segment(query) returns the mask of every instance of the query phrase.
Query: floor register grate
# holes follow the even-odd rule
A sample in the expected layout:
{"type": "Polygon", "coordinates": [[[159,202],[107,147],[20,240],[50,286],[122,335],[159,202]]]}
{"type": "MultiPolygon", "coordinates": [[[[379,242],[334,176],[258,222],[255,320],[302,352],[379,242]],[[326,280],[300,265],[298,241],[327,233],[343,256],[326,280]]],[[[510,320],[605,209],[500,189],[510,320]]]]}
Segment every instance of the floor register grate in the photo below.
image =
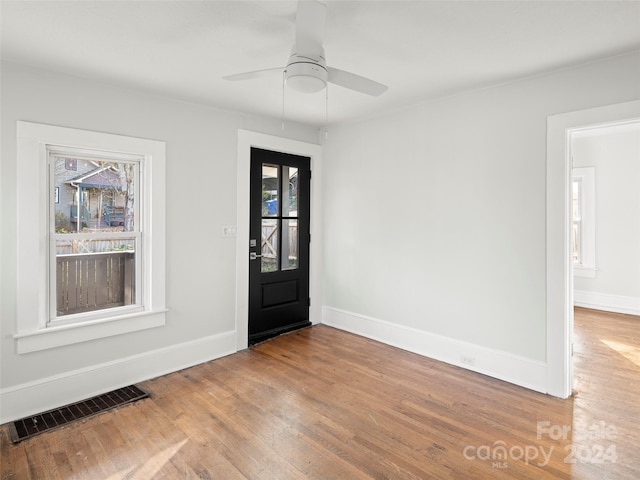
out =
{"type": "Polygon", "coordinates": [[[12,442],[16,443],[39,434],[64,426],[75,421],[82,420],[108,410],[149,397],[148,393],[135,385],[131,385],[72,404],[18,420],[11,423],[9,429],[12,442]]]}

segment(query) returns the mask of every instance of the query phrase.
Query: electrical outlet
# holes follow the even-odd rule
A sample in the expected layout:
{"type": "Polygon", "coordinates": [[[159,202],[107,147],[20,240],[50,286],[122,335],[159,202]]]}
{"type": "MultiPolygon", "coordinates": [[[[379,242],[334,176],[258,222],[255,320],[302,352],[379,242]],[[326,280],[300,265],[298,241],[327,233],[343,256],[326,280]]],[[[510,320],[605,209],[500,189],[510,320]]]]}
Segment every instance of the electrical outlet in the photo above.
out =
{"type": "Polygon", "coordinates": [[[469,355],[462,354],[460,357],[461,364],[462,363],[467,365],[474,366],[476,362],[476,358],[469,355]]]}

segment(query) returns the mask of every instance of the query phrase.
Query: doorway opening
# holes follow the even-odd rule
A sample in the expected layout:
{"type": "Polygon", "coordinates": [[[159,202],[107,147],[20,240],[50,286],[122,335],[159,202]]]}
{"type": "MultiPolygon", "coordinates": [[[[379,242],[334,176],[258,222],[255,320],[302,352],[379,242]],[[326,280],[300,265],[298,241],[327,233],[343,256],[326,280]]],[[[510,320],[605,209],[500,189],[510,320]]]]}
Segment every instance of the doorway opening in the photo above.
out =
{"type": "Polygon", "coordinates": [[[573,332],[573,308],[574,302],[572,232],[573,227],[572,172],[570,140],[572,132],[600,126],[636,121],[640,118],[640,100],[562,114],[549,117],[547,124],[547,189],[546,242],[547,248],[546,261],[547,294],[547,393],[564,399],[571,395],[573,386],[572,344],[573,332]]]}
{"type": "Polygon", "coordinates": [[[640,121],[634,120],[571,130],[569,137],[569,153],[572,164],[572,258],[575,306],[618,313],[640,315],[640,225],[637,221],[640,215],[640,121]]]}

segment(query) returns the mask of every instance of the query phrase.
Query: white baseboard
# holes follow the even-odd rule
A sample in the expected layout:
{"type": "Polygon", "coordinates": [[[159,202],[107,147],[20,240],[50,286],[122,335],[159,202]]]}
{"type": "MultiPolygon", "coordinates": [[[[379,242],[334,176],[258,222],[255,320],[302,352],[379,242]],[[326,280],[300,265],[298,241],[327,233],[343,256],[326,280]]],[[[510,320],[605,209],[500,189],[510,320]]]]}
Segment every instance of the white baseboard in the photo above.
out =
{"type": "Polygon", "coordinates": [[[0,390],[0,424],[89,398],[122,387],[176,371],[236,352],[236,331],[228,331],[223,333],[96,365],[60,374],[0,390]]]}
{"type": "Polygon", "coordinates": [[[619,313],[635,315],[640,315],[640,298],[592,292],[579,290],[574,290],[574,306],[619,313]]]}
{"type": "Polygon", "coordinates": [[[323,311],[323,324],[353,333],[415,353],[496,378],[539,392],[547,393],[547,364],[542,362],[447,337],[334,308],[324,306],[323,311]]]}

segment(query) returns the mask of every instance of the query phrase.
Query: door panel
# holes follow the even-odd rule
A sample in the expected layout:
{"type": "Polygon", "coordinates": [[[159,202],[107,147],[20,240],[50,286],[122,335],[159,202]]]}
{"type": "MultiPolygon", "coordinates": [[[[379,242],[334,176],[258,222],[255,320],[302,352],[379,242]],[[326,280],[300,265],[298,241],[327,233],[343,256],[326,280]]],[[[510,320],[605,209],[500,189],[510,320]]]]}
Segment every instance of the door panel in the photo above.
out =
{"type": "Polygon", "coordinates": [[[310,325],[309,318],[309,237],[310,207],[310,158],[253,148],[251,154],[249,280],[249,343],[253,344],[284,332],[310,325]]]}

